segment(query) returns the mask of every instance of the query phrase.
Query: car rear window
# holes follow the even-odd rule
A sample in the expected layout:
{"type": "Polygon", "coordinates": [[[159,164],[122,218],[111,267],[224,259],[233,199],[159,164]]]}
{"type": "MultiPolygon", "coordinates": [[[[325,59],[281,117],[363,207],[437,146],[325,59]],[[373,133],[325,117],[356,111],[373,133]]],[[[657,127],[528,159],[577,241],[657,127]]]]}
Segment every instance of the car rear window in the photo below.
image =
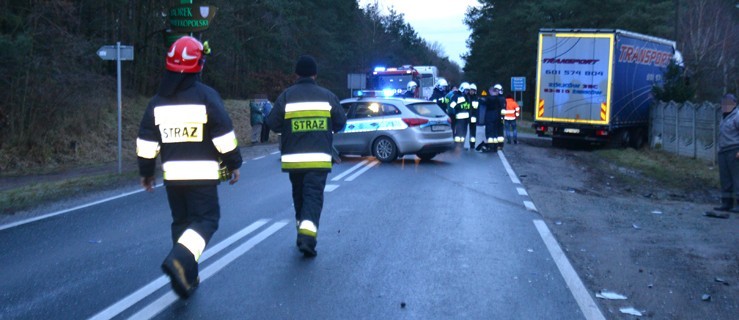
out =
{"type": "Polygon", "coordinates": [[[446,113],[435,103],[430,102],[428,103],[420,103],[410,104],[406,106],[413,112],[421,116],[430,117],[437,117],[446,116],[446,113]]]}

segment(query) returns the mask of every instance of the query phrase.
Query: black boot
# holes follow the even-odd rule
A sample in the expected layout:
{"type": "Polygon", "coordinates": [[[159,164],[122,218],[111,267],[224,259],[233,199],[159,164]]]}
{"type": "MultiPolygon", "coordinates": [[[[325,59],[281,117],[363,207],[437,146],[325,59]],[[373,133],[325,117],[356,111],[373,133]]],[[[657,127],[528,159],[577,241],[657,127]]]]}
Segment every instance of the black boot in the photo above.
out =
{"type": "Polygon", "coordinates": [[[734,199],[732,198],[721,198],[721,206],[717,207],[714,207],[714,210],[721,211],[730,211],[734,206],[734,199]]]}
{"type": "Polygon", "coordinates": [[[317,243],[316,237],[303,234],[299,233],[297,237],[297,245],[300,252],[306,257],[314,257],[318,254],[315,248],[317,243]]]}
{"type": "Polygon", "coordinates": [[[198,274],[198,263],[191,252],[184,246],[178,243],[173,248],[163,262],[161,267],[164,273],[169,276],[172,288],[180,298],[187,299],[195,290],[199,284],[200,280],[198,274]]]}

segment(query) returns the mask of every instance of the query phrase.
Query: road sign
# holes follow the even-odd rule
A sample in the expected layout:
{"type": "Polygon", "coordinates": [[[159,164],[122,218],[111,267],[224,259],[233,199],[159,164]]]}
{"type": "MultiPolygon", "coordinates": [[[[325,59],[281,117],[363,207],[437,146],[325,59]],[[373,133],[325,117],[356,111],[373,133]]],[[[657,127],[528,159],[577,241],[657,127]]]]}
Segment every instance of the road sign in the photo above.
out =
{"type": "Polygon", "coordinates": [[[512,77],[511,80],[511,91],[526,91],[526,84],[525,77],[512,77]]]}
{"type": "MultiPolygon", "coordinates": [[[[101,59],[106,60],[116,60],[116,45],[107,45],[99,48],[97,54],[101,59]]],[[[134,60],[134,55],[133,46],[128,46],[120,45],[120,60],[127,61],[134,60]]]]}
{"type": "Polygon", "coordinates": [[[348,89],[365,89],[366,87],[366,74],[362,73],[351,73],[347,75],[347,79],[348,89]]]}
{"type": "Polygon", "coordinates": [[[190,33],[204,31],[208,29],[217,11],[217,7],[213,6],[207,6],[188,4],[182,4],[182,5],[171,7],[169,9],[169,24],[171,29],[177,32],[190,33]]]}

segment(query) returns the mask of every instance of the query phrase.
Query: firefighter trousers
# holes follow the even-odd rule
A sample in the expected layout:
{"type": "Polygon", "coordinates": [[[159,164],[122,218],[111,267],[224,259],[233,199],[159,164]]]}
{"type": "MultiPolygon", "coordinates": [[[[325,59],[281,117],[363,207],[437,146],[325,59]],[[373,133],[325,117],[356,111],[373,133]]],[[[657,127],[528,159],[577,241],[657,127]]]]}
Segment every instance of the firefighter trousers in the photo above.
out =
{"type": "Polygon", "coordinates": [[[324,192],[328,171],[304,171],[302,172],[290,172],[289,176],[292,187],[292,195],[296,214],[295,217],[298,222],[305,220],[309,220],[318,227],[322,209],[324,197],[324,192]]]}
{"type": "Polygon", "coordinates": [[[190,229],[196,232],[208,243],[212,236],[218,228],[220,216],[220,209],[217,189],[217,185],[200,185],[194,186],[166,186],[167,196],[170,207],[173,220],[171,226],[171,233],[173,244],[177,244],[178,240],[185,230],[190,229]]]}
{"type": "Polygon", "coordinates": [[[459,143],[463,143],[465,138],[467,134],[467,128],[469,124],[470,120],[468,119],[456,119],[455,127],[454,132],[454,141],[459,143]]]}

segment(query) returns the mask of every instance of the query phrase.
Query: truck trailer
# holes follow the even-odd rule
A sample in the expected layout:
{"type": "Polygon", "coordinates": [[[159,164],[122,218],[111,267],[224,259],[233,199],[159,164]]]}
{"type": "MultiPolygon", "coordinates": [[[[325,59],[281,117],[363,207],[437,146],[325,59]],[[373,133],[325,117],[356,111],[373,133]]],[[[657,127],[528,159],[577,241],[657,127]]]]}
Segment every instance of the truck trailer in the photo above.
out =
{"type": "Polygon", "coordinates": [[[676,53],[676,43],[669,40],[617,29],[540,29],[538,45],[537,64],[536,101],[533,126],[539,136],[551,131],[553,145],[560,145],[567,140],[577,140],[601,143],[609,143],[640,148],[647,140],[649,109],[652,102],[652,86],[661,85],[664,72],[676,53]]]}

